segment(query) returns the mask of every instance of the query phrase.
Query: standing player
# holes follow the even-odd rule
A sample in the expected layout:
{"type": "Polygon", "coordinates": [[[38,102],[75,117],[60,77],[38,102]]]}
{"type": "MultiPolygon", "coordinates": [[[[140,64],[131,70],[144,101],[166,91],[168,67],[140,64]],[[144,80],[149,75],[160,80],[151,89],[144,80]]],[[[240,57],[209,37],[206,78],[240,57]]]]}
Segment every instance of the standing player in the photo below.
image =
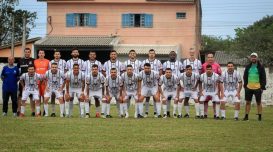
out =
{"type": "MultiPolygon", "coordinates": [[[[106,79],[105,85],[106,89],[106,97],[107,101],[106,102],[106,107],[105,105],[103,110],[102,108],[102,114],[103,118],[112,118],[112,116],[110,114],[110,102],[112,98],[113,97],[114,97],[118,105],[120,103],[122,96],[122,82],[121,77],[116,73],[118,73],[116,68],[112,68],[110,71],[110,77],[109,75],[106,79]],[[105,115],[106,113],[106,117],[105,115]]],[[[123,103],[121,107],[117,107],[118,113],[119,111],[119,116],[123,117],[122,116],[122,113],[120,113],[120,109],[124,108],[123,107],[123,103]]],[[[127,105],[124,106],[127,107],[127,105]]]]}
{"type": "MultiPolygon", "coordinates": [[[[65,74],[66,72],[66,61],[62,59],[61,58],[61,54],[59,50],[54,50],[54,59],[50,61],[49,66],[50,70],[51,68],[53,63],[56,63],[59,71],[60,71],[65,74]]],[[[56,96],[53,91],[51,98],[51,100],[52,110],[51,117],[55,117],[56,116],[55,111],[55,100],[56,96]]],[[[62,91],[63,93],[64,95],[64,91],[62,91]]]]}
{"type": "MultiPolygon", "coordinates": [[[[195,108],[196,114],[195,118],[200,118],[199,109],[198,95],[198,91],[197,88],[199,83],[199,79],[200,75],[194,72],[193,73],[192,67],[191,65],[187,65],[185,68],[186,71],[185,72],[181,74],[180,79],[182,82],[182,88],[183,92],[182,93],[178,104],[178,109],[179,113],[178,116],[179,118],[182,117],[181,112],[182,107],[182,103],[183,99],[185,104],[186,101],[188,103],[190,98],[194,99],[195,104],[195,108]]],[[[187,114],[189,118],[189,113],[187,113],[187,114]]],[[[188,112],[187,110],[186,112],[188,112]]]]}
{"type": "MultiPolygon", "coordinates": [[[[117,75],[119,75],[119,76],[124,72],[125,68],[122,62],[120,62],[117,58],[117,52],[114,50],[113,49],[110,53],[110,60],[106,61],[104,64],[103,69],[103,73],[105,77],[109,77],[111,74],[111,69],[114,68],[117,70],[117,75]]],[[[118,114],[120,111],[120,107],[119,102],[116,102],[116,105],[118,109],[118,114]]]]}
{"type": "Polygon", "coordinates": [[[36,108],[36,116],[38,117],[41,115],[40,112],[39,92],[38,86],[37,83],[38,85],[40,80],[41,82],[41,78],[39,74],[35,73],[35,69],[33,65],[29,65],[28,70],[28,72],[21,75],[20,80],[20,84],[22,87],[23,92],[22,93],[22,104],[20,108],[21,108],[20,113],[20,117],[24,117],[25,111],[26,101],[30,94],[31,95],[32,95],[35,102],[36,108]]]}
{"type": "Polygon", "coordinates": [[[240,94],[242,87],[242,80],[241,76],[238,71],[234,70],[234,65],[232,62],[228,62],[227,67],[227,71],[225,71],[222,75],[222,82],[224,86],[224,97],[222,101],[221,102],[221,119],[225,119],[226,118],[225,109],[225,103],[226,103],[228,98],[231,97],[232,99],[231,101],[235,104],[235,108],[234,119],[238,121],[238,117],[240,108],[240,94]]]}
{"type": "MultiPolygon", "coordinates": [[[[189,53],[190,57],[187,59],[183,61],[184,70],[185,68],[186,70],[186,66],[189,65],[192,67],[192,72],[193,72],[199,75],[199,77],[202,71],[202,64],[200,60],[199,60],[195,57],[196,55],[196,53],[194,49],[190,49],[189,53]]],[[[189,116],[190,107],[189,104],[189,100],[187,99],[185,100],[184,101],[184,105],[186,112],[185,116],[184,117],[188,118],[189,116]]],[[[196,101],[195,102],[196,104],[196,101]]]]}
{"type": "Polygon", "coordinates": [[[166,68],[165,70],[165,74],[160,77],[159,85],[159,89],[161,93],[161,97],[163,106],[163,118],[167,118],[167,99],[169,100],[173,99],[175,104],[176,103],[177,103],[179,98],[180,82],[178,78],[175,74],[172,74],[172,69],[170,68],[166,68]]]}
{"type": "MultiPolygon", "coordinates": [[[[207,56],[207,60],[202,66],[202,72],[203,74],[206,70],[206,66],[209,65],[213,66],[212,67],[213,72],[219,75],[220,77],[222,73],[222,72],[221,68],[219,64],[215,62],[214,55],[212,53],[208,53],[207,56]]],[[[203,117],[207,118],[208,107],[208,103],[210,99],[210,98],[211,97],[207,98],[204,104],[205,110],[204,108],[205,112],[205,116],[203,117]]],[[[216,104],[217,103],[213,102],[214,118],[216,118],[216,104]]]]}
{"type": "MultiPolygon", "coordinates": [[[[41,75],[43,78],[46,72],[49,68],[49,60],[45,59],[45,54],[44,50],[39,50],[38,52],[38,56],[39,58],[35,60],[34,61],[35,71],[36,73],[41,75]]],[[[43,80],[38,82],[40,83],[38,84],[40,100],[39,102],[42,103],[41,101],[42,99],[44,104],[44,96],[46,85],[44,81],[43,80]]],[[[44,116],[45,112],[45,110],[43,114],[44,116]]]]}
{"type": "Polygon", "coordinates": [[[45,104],[44,102],[45,115],[47,118],[48,114],[48,102],[53,93],[59,101],[60,107],[60,117],[64,117],[64,107],[63,94],[63,90],[65,85],[65,81],[64,83],[65,76],[64,73],[60,70],[58,68],[58,64],[56,63],[52,63],[51,66],[51,70],[48,70],[45,75],[46,90],[45,95],[45,104]]]}
{"type": "MultiPolygon", "coordinates": [[[[103,97],[104,99],[105,93],[104,94],[105,89],[104,85],[105,81],[105,77],[99,72],[99,67],[97,64],[93,64],[92,67],[92,72],[86,75],[85,81],[86,83],[86,98],[90,98],[88,99],[89,101],[92,96],[94,98],[96,102],[100,103],[100,99],[101,101],[103,97]]],[[[88,118],[90,117],[89,113],[90,109],[89,107],[89,103],[88,100],[85,104],[86,118],[88,118]]],[[[96,118],[100,116],[97,113],[98,112],[96,108],[96,118]]],[[[105,104],[101,104],[104,106],[105,106],[105,104]]]]}
{"type": "MultiPolygon", "coordinates": [[[[134,72],[133,66],[130,64],[126,66],[126,72],[122,74],[121,79],[122,77],[123,87],[123,97],[122,95],[123,106],[121,103],[121,107],[125,108],[124,109],[125,113],[126,113],[125,118],[128,118],[129,116],[127,108],[128,108],[126,104],[127,103],[132,99],[130,98],[134,98],[135,102],[135,118],[137,118],[140,113],[138,111],[138,103],[139,105],[137,91],[138,90],[137,85],[138,87],[138,75],[135,73],[134,72]]],[[[121,114],[123,114],[123,109],[121,108],[121,114]]]]}
{"type": "Polygon", "coordinates": [[[213,72],[212,67],[210,64],[206,66],[206,72],[201,75],[200,78],[200,96],[201,94],[200,101],[200,105],[201,119],[205,118],[204,117],[204,102],[206,101],[207,97],[211,97],[213,102],[217,103],[216,104],[216,115],[215,119],[219,119],[220,104],[219,99],[219,94],[221,95],[220,98],[221,100],[223,97],[223,87],[221,82],[220,84],[220,76],[217,74],[213,72]]]}
{"type": "Polygon", "coordinates": [[[66,84],[65,101],[66,101],[65,104],[66,117],[70,117],[72,116],[73,106],[71,109],[70,105],[72,105],[69,103],[73,102],[75,94],[78,99],[80,106],[80,117],[84,117],[84,110],[85,106],[84,99],[84,94],[85,80],[84,73],[80,71],[79,65],[78,64],[74,64],[73,67],[73,71],[70,71],[66,73],[66,84]]]}
{"type": "MultiPolygon", "coordinates": [[[[162,68],[163,70],[162,63],[157,59],[155,59],[155,56],[156,54],[154,49],[151,49],[149,50],[148,59],[144,60],[142,63],[142,70],[144,70],[144,65],[147,63],[151,64],[150,65],[151,70],[152,70],[158,73],[160,77],[162,74],[162,68]]],[[[148,96],[146,97],[145,108],[146,112],[145,113],[145,117],[149,116],[148,115],[149,109],[149,105],[150,97],[148,96]]],[[[156,110],[157,112],[156,106],[155,99],[152,99],[155,101],[153,102],[154,108],[154,116],[157,117],[157,113],[156,110]]]]}
{"type": "MultiPolygon", "coordinates": [[[[86,76],[90,74],[93,68],[92,66],[96,64],[97,65],[97,69],[96,71],[100,73],[102,72],[102,65],[100,61],[96,60],[96,52],[94,51],[90,51],[89,56],[89,60],[85,61],[85,74],[86,76]]],[[[100,116],[100,103],[99,98],[95,98],[94,96],[95,101],[96,113],[96,117],[99,118],[100,116]]],[[[87,99],[89,103],[91,102],[89,101],[91,100],[87,99]]]]}
{"type": "MultiPolygon", "coordinates": [[[[166,69],[169,68],[173,71],[171,72],[178,77],[180,76],[181,72],[183,72],[183,64],[179,61],[175,59],[177,59],[177,55],[176,52],[172,51],[169,54],[169,60],[163,63],[163,73],[165,73],[166,69]]],[[[170,103],[171,99],[169,98],[167,98],[168,102],[167,100],[167,116],[170,117],[170,109],[171,101],[170,103]]],[[[174,109],[178,108],[177,107],[177,102],[174,102],[174,109]]]]}
{"type": "MultiPolygon", "coordinates": [[[[125,68],[128,66],[126,65],[132,65],[133,69],[133,72],[137,74],[139,74],[139,73],[141,70],[142,62],[136,58],[137,55],[135,50],[130,50],[129,53],[129,60],[125,61],[124,64],[125,68]]],[[[127,105],[129,110],[131,100],[128,100],[127,105]]],[[[126,70],[128,69],[126,69],[124,69],[126,70]]]]}
{"type": "MultiPolygon", "coordinates": [[[[34,65],[34,59],[30,57],[31,53],[31,49],[29,48],[25,48],[24,53],[24,57],[20,59],[18,63],[17,64],[17,68],[18,66],[20,73],[20,77],[23,74],[28,72],[28,66],[33,65],[34,65]]],[[[17,115],[19,116],[21,107],[22,93],[23,89],[22,91],[22,87],[23,86],[19,85],[18,103],[17,115]]],[[[32,95],[30,95],[30,105],[32,114],[30,115],[35,116],[35,102],[33,102],[32,95]]]]}
{"type": "MultiPolygon", "coordinates": [[[[79,52],[77,48],[73,48],[72,51],[71,55],[72,57],[71,59],[67,61],[66,66],[66,71],[73,71],[73,66],[74,64],[78,64],[79,70],[82,72],[86,71],[85,70],[85,65],[83,60],[79,58],[79,52]]],[[[70,110],[71,111],[72,111],[74,104],[73,105],[73,100],[69,102],[70,106],[69,104],[70,110]]]]}
{"type": "MultiPolygon", "coordinates": [[[[154,99],[156,103],[156,114],[155,114],[157,118],[161,118],[161,108],[160,97],[160,93],[158,88],[159,74],[151,69],[151,65],[149,63],[145,63],[144,66],[144,70],[140,72],[139,77],[138,86],[139,90],[138,91],[139,97],[139,101],[142,103],[145,97],[146,98],[152,96],[153,96],[154,99]],[[143,86],[141,84],[142,82],[143,86]]],[[[142,114],[143,111],[140,107],[140,113],[142,114]]],[[[148,115],[146,110],[146,114],[145,117],[149,116],[148,115]]],[[[142,116],[141,114],[140,118],[142,116]]]]}

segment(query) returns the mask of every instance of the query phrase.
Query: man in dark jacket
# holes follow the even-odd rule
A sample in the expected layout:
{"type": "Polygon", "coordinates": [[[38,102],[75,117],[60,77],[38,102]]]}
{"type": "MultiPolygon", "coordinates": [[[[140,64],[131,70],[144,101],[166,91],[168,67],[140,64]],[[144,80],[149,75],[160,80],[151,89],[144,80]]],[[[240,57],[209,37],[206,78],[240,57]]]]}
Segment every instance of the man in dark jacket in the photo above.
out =
{"type": "Polygon", "coordinates": [[[266,76],[265,69],[261,63],[259,62],[257,53],[252,53],[250,56],[251,63],[250,64],[246,66],[243,77],[244,81],[245,95],[246,105],[244,121],[248,121],[248,115],[250,111],[251,103],[253,95],[255,95],[256,102],[257,104],[258,116],[258,120],[261,121],[262,119],[262,108],[261,99],[263,91],[264,90],[266,90],[265,85],[266,87],[266,76]]]}

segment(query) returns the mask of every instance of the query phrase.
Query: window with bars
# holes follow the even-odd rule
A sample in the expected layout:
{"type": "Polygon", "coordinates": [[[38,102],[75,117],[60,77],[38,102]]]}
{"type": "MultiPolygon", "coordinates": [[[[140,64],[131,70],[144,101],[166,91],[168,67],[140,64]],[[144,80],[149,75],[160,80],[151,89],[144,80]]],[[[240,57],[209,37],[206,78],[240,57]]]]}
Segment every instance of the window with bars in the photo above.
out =
{"type": "Polygon", "coordinates": [[[70,13],[66,14],[66,27],[96,27],[97,25],[97,16],[96,14],[88,13],[70,13]]]}
{"type": "Polygon", "coordinates": [[[151,14],[135,14],[130,13],[126,14],[122,14],[122,27],[125,28],[136,28],[140,27],[145,28],[152,28],[153,26],[153,15],[151,14]]]}
{"type": "Polygon", "coordinates": [[[176,15],[176,19],[186,19],[186,13],[184,12],[177,12],[176,15]]]}

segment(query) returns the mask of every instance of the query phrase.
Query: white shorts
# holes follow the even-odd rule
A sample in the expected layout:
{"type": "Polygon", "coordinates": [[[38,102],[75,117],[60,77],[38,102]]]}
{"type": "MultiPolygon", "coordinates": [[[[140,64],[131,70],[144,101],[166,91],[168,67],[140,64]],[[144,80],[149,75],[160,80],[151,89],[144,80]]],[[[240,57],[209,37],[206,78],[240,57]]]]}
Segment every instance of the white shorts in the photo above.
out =
{"type": "Polygon", "coordinates": [[[95,90],[97,91],[90,90],[89,93],[89,97],[92,98],[90,97],[99,98],[100,101],[102,98],[102,90],[95,90]]]}
{"type": "Polygon", "coordinates": [[[137,91],[133,91],[133,92],[126,91],[125,101],[126,100],[130,98],[130,97],[136,99],[134,100],[138,100],[138,98],[137,91]]]}
{"type": "Polygon", "coordinates": [[[240,101],[238,97],[236,96],[237,92],[236,90],[232,91],[225,91],[224,94],[224,98],[221,100],[227,102],[229,97],[230,99],[231,97],[231,102],[234,103],[239,103],[240,101]]]}
{"type": "Polygon", "coordinates": [[[75,94],[77,98],[80,98],[81,92],[82,94],[82,89],[80,88],[69,88],[69,94],[71,98],[74,98],[75,94]]]}
{"type": "Polygon", "coordinates": [[[27,90],[23,90],[22,95],[22,100],[25,100],[23,101],[28,100],[26,99],[30,96],[28,95],[31,95],[33,96],[33,100],[39,100],[39,91],[38,90],[32,91],[27,90]]]}
{"type": "MultiPolygon", "coordinates": [[[[176,93],[177,95],[176,91],[171,92],[165,91],[163,91],[163,94],[166,99],[167,100],[170,96],[173,100],[174,99],[176,98],[176,93]]],[[[161,98],[162,100],[162,97],[161,98]]],[[[178,100],[179,99],[177,99],[177,100],[178,100]]]]}
{"type": "Polygon", "coordinates": [[[200,97],[200,101],[206,101],[207,97],[211,96],[209,97],[211,97],[213,102],[219,102],[219,100],[220,102],[219,97],[216,92],[203,92],[203,95],[205,95],[200,97]]]}
{"type": "Polygon", "coordinates": [[[45,91],[45,93],[44,97],[51,97],[51,96],[53,92],[56,96],[56,98],[62,98],[63,97],[63,93],[61,90],[61,92],[57,90],[53,89],[48,90],[50,91],[45,91]]]}
{"type": "Polygon", "coordinates": [[[144,86],[143,86],[141,90],[141,95],[145,97],[148,97],[156,95],[157,91],[158,93],[158,88],[159,87],[155,86],[151,88],[144,86]]]}
{"type": "Polygon", "coordinates": [[[198,99],[198,92],[196,91],[185,91],[183,92],[182,92],[181,96],[178,97],[181,99],[183,99],[187,97],[194,99],[198,99]]]}

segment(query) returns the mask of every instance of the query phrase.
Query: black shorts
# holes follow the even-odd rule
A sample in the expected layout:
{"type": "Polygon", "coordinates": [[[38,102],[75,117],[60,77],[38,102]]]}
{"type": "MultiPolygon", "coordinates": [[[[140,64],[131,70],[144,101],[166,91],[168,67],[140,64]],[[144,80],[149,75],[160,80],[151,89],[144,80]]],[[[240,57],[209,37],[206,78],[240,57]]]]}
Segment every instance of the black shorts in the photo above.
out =
{"type": "Polygon", "coordinates": [[[253,95],[255,96],[256,100],[256,102],[261,102],[262,92],[262,90],[260,89],[251,89],[245,88],[245,99],[246,101],[250,101],[251,103],[253,95]]]}

